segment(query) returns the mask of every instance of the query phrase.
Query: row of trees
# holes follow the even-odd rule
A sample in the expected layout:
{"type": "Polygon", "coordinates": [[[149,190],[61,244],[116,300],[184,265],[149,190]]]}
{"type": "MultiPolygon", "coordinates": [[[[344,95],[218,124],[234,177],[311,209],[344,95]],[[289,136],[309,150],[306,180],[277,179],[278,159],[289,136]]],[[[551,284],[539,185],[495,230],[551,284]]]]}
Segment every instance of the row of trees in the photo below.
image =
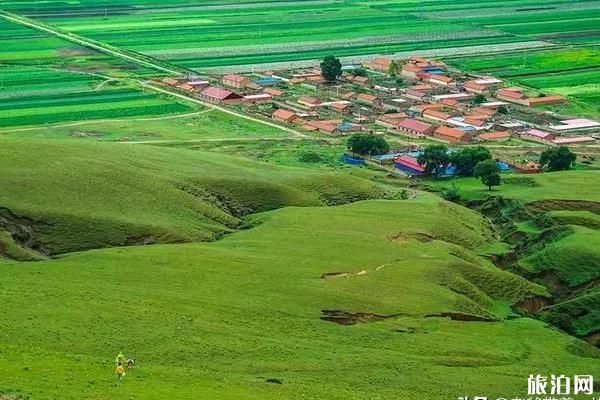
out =
{"type": "MultiPolygon", "coordinates": [[[[477,176],[489,189],[500,184],[499,169],[489,150],[482,146],[466,147],[450,153],[448,147],[442,144],[434,144],[426,147],[417,160],[420,165],[424,166],[425,174],[438,179],[444,175],[449,165],[453,165],[456,169],[455,173],[460,176],[477,176]]],[[[351,136],[347,143],[349,151],[363,156],[381,154],[389,152],[389,145],[383,137],[370,134],[360,133],[351,136]]],[[[546,171],[550,172],[570,169],[576,160],[576,155],[565,146],[548,148],[542,152],[539,161],[542,168],[546,171]]]]}
{"type": "Polygon", "coordinates": [[[498,186],[501,182],[499,169],[491,154],[487,148],[481,146],[469,147],[450,153],[445,145],[428,145],[417,159],[418,163],[424,166],[426,174],[434,177],[438,179],[445,174],[447,168],[451,163],[456,169],[456,174],[462,176],[474,176],[479,178],[483,184],[487,186],[490,191],[493,186],[498,186]]]}

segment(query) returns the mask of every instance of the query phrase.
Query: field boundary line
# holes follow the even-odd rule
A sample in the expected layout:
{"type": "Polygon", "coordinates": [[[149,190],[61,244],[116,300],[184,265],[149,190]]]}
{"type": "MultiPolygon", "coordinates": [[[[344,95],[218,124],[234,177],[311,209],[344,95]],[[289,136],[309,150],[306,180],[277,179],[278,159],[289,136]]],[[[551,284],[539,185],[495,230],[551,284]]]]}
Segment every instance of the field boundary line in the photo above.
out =
{"type": "Polygon", "coordinates": [[[215,110],[211,108],[197,112],[182,114],[170,115],[158,117],[140,118],[131,118],[125,119],[121,118],[111,119],[102,119],[78,121],[60,124],[51,124],[47,125],[30,127],[9,129],[0,129],[0,134],[31,131],[46,129],[61,128],[88,125],[97,123],[118,122],[131,122],[155,121],[175,119],[197,116],[215,110]]]}
{"type": "MultiPolygon", "coordinates": [[[[63,39],[110,55],[154,69],[176,75],[182,75],[186,74],[183,70],[175,67],[167,67],[160,65],[156,62],[152,62],[150,57],[144,56],[140,54],[126,50],[120,49],[107,44],[83,37],[70,32],[67,32],[60,29],[35,20],[2,10],[0,8],[0,16],[8,21],[29,27],[58,37],[63,39]]],[[[161,64],[169,65],[162,62],[161,64]]]]}

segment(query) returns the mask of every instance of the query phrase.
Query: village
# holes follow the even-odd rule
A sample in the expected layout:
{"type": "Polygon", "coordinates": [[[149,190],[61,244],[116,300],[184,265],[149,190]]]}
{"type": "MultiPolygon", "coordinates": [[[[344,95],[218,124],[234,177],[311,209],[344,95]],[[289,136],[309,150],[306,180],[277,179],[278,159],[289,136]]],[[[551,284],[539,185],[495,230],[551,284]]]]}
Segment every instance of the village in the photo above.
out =
{"type": "MultiPolygon", "coordinates": [[[[600,132],[600,123],[586,118],[562,116],[546,108],[567,103],[567,98],[512,86],[492,76],[478,76],[450,68],[442,61],[415,56],[402,61],[380,56],[360,65],[345,65],[335,83],[327,82],[319,68],[311,68],[208,76],[204,78],[189,76],[184,79],[164,78],[156,83],[206,102],[234,108],[245,114],[264,119],[308,133],[312,132],[333,136],[344,136],[359,132],[366,132],[389,137],[404,145],[402,149],[389,154],[375,156],[370,161],[382,164],[393,164],[397,170],[410,175],[421,175],[423,170],[416,160],[423,145],[438,142],[456,146],[474,143],[493,144],[497,142],[518,147],[537,146],[577,146],[594,144],[600,132]]],[[[535,159],[509,158],[502,160],[502,165],[521,173],[535,173],[540,171],[535,159]]],[[[362,159],[349,156],[343,159],[349,163],[364,163],[362,159]]]]}

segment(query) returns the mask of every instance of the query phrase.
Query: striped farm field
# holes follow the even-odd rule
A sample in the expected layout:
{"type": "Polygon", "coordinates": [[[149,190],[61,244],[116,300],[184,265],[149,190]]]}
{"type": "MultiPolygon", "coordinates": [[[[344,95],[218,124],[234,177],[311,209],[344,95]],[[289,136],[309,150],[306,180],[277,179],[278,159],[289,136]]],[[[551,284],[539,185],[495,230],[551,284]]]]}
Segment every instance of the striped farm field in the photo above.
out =
{"type": "Polygon", "coordinates": [[[516,52],[508,54],[497,54],[475,58],[467,57],[450,59],[449,62],[462,69],[483,74],[491,74],[519,85],[526,86],[539,91],[567,96],[571,102],[560,110],[569,114],[583,114],[593,117],[600,117],[599,107],[600,99],[600,50],[592,48],[571,48],[538,51],[516,52]]]}
{"type": "Polygon", "coordinates": [[[35,18],[73,33],[192,69],[318,59],[324,55],[351,56],[477,46],[547,40],[549,45],[571,43],[593,43],[598,40],[600,32],[600,1],[533,0],[475,1],[471,0],[415,2],[393,1],[270,0],[259,3],[236,0],[220,0],[207,3],[179,0],[166,5],[153,0],[115,0],[98,2],[87,0],[68,2],[11,1],[5,8],[35,18]]]}
{"type": "Polygon", "coordinates": [[[140,90],[119,85],[114,85],[101,78],[77,73],[55,71],[31,67],[0,67],[0,75],[3,80],[3,88],[0,92],[0,127],[9,127],[95,119],[150,115],[159,115],[192,111],[191,107],[175,102],[152,93],[144,93],[140,90]]]}

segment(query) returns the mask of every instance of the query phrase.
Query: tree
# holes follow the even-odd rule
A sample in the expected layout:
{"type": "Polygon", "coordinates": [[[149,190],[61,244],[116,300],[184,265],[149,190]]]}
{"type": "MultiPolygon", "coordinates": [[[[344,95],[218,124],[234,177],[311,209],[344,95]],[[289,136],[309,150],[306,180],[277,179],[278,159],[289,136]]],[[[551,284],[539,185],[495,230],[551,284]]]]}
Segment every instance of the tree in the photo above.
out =
{"type": "Polygon", "coordinates": [[[397,76],[398,68],[398,64],[396,61],[392,60],[389,65],[388,70],[388,74],[393,77],[397,76]]]}
{"type": "Polygon", "coordinates": [[[333,55],[329,55],[324,58],[320,65],[322,74],[326,81],[331,82],[335,81],[341,74],[342,66],[340,60],[333,55]]]}
{"type": "Polygon", "coordinates": [[[450,161],[456,168],[456,174],[464,176],[472,176],[476,165],[478,163],[492,158],[490,151],[486,148],[482,146],[476,146],[474,147],[467,147],[455,152],[450,155],[450,161]]]}
{"type": "Polygon", "coordinates": [[[386,153],[389,149],[389,145],[383,137],[370,134],[359,133],[351,136],[348,141],[347,146],[350,151],[357,154],[363,155],[373,155],[386,153]]]}
{"type": "Polygon", "coordinates": [[[475,167],[473,175],[478,178],[479,178],[482,183],[487,186],[489,191],[491,191],[493,186],[499,186],[501,182],[500,171],[495,161],[491,159],[479,162],[475,167]]]}
{"type": "Polygon", "coordinates": [[[500,105],[497,110],[498,114],[505,115],[508,113],[508,110],[506,106],[504,105],[500,105]]]}
{"type": "Polygon", "coordinates": [[[566,147],[561,145],[560,147],[556,147],[545,150],[541,153],[539,161],[540,165],[546,170],[550,172],[555,171],[569,170],[575,161],[577,156],[566,147]]]}
{"type": "Polygon", "coordinates": [[[365,77],[368,75],[366,69],[361,67],[357,67],[357,68],[352,69],[350,73],[354,76],[358,76],[365,77]]]}
{"type": "Polygon", "coordinates": [[[450,162],[448,152],[448,148],[444,145],[428,145],[419,156],[417,160],[419,164],[424,166],[426,175],[433,175],[437,179],[443,175],[450,162]]]}
{"type": "Polygon", "coordinates": [[[486,101],[486,97],[482,94],[477,94],[474,98],[473,100],[474,104],[479,105],[485,102],[486,101]]]}

